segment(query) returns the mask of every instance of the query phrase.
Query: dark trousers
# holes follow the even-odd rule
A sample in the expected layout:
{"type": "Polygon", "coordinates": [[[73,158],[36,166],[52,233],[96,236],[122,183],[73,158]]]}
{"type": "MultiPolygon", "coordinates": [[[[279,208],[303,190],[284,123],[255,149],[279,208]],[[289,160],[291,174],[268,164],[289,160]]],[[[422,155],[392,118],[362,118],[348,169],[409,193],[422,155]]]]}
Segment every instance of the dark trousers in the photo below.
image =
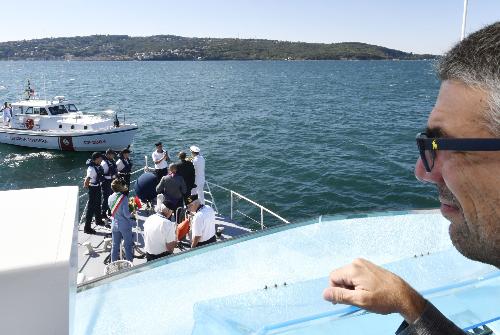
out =
{"type": "Polygon", "coordinates": [[[109,196],[113,193],[111,188],[111,184],[112,180],[110,179],[106,179],[102,182],[101,186],[102,194],[102,203],[101,208],[103,217],[107,217],[107,215],[110,215],[110,209],[108,204],[108,200],[109,196]]]}
{"type": "Polygon", "coordinates": [[[155,173],[157,177],[158,182],[160,181],[162,177],[167,175],[168,173],[168,168],[163,168],[165,169],[155,169],[155,173]]]}
{"type": "Polygon", "coordinates": [[[166,252],[159,254],[154,255],[152,254],[146,253],[146,256],[147,262],[152,261],[159,258],[167,256],[172,254],[172,252],[167,252],[166,250],[166,252]]]}
{"type": "Polygon", "coordinates": [[[88,195],[89,193],[89,198],[86,212],[85,231],[91,228],[92,217],[94,216],[96,223],[102,223],[101,208],[101,188],[98,186],[89,186],[88,195]]]}
{"type": "Polygon", "coordinates": [[[216,242],[216,237],[215,235],[210,238],[210,239],[203,242],[199,242],[196,247],[205,245],[216,242]]]}

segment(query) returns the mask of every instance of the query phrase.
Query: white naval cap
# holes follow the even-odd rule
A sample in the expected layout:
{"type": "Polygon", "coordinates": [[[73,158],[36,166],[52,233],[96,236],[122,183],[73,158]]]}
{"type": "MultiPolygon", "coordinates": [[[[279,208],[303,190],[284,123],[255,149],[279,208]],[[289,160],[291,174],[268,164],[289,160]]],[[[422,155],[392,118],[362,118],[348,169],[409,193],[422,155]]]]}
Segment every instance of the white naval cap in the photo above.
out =
{"type": "Polygon", "coordinates": [[[200,152],[200,148],[197,146],[194,145],[190,147],[190,151],[195,152],[193,153],[198,153],[200,152]]]}

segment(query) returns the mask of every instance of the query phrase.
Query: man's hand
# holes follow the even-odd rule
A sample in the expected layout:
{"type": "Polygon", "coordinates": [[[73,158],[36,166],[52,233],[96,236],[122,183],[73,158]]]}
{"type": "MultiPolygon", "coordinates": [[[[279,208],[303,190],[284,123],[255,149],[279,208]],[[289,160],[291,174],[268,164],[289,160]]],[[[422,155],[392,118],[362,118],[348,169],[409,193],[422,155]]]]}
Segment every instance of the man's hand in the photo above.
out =
{"type": "Polygon", "coordinates": [[[426,302],[413,288],[402,279],[396,275],[364,259],[356,259],[351,264],[335,270],[331,272],[329,282],[329,287],[324,290],[323,294],[323,298],[334,303],[339,303],[353,305],[379,314],[400,313],[408,323],[412,323],[421,316],[425,308],[426,302]]]}
{"type": "Polygon", "coordinates": [[[90,184],[90,177],[89,179],[88,177],[84,179],[83,187],[86,188],[88,188],[90,184]]]}

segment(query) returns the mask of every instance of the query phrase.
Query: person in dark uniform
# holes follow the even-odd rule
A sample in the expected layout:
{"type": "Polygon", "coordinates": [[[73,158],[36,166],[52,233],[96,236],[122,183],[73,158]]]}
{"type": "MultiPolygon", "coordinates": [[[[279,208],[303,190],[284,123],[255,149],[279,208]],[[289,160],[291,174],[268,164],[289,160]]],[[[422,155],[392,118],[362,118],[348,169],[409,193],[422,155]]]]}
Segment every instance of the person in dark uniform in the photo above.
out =
{"type": "Polygon", "coordinates": [[[111,215],[108,203],[108,198],[113,192],[111,188],[111,184],[113,180],[117,177],[117,167],[115,161],[115,153],[112,149],[107,149],[105,155],[102,160],[101,165],[104,175],[104,179],[101,185],[102,195],[102,217],[106,218],[111,215]]]}
{"type": "Polygon", "coordinates": [[[130,190],[130,180],[132,168],[132,162],[129,157],[130,151],[127,147],[126,149],[122,150],[118,157],[119,157],[118,161],[116,163],[117,168],[118,172],[118,177],[122,178],[125,182],[128,190],[129,188],[130,190]]]}
{"type": "Polygon", "coordinates": [[[95,221],[97,225],[103,225],[101,213],[101,184],[104,179],[104,174],[101,166],[102,158],[102,154],[95,151],[87,162],[87,171],[83,186],[88,189],[89,196],[86,213],[86,217],[84,229],[84,232],[88,234],[96,234],[95,230],[91,228],[92,217],[95,217],[95,221]]]}
{"type": "Polygon", "coordinates": [[[177,174],[177,164],[173,163],[169,165],[169,174],[163,177],[160,181],[156,187],[157,194],[164,194],[165,199],[172,208],[176,210],[178,208],[183,206],[183,198],[187,191],[186,185],[183,178],[177,174]]]}
{"type": "Polygon", "coordinates": [[[180,161],[177,165],[177,175],[181,176],[184,180],[186,184],[187,190],[186,194],[184,195],[184,199],[191,194],[191,190],[195,187],[195,169],[193,163],[190,161],[186,160],[186,153],[182,151],[178,155],[180,161]]]}

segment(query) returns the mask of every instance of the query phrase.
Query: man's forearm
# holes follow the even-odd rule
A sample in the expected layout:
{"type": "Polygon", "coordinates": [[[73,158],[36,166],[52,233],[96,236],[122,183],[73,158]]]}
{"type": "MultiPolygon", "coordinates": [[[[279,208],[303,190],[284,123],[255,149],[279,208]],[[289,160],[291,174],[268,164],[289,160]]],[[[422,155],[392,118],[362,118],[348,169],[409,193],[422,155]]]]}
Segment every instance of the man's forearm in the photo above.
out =
{"type": "Polygon", "coordinates": [[[191,246],[191,248],[193,248],[197,246],[201,238],[201,236],[195,236],[192,241],[191,246]]]}
{"type": "Polygon", "coordinates": [[[84,181],[84,187],[87,188],[89,187],[90,181],[90,177],[86,177],[84,181]]]}
{"type": "Polygon", "coordinates": [[[443,315],[438,309],[429,302],[425,301],[426,304],[423,313],[415,321],[410,323],[406,321],[404,321],[396,332],[396,335],[464,335],[466,333],[443,315]]]}
{"type": "Polygon", "coordinates": [[[159,183],[156,187],[156,191],[158,194],[163,193],[164,185],[164,179],[162,178],[159,183]]]}

